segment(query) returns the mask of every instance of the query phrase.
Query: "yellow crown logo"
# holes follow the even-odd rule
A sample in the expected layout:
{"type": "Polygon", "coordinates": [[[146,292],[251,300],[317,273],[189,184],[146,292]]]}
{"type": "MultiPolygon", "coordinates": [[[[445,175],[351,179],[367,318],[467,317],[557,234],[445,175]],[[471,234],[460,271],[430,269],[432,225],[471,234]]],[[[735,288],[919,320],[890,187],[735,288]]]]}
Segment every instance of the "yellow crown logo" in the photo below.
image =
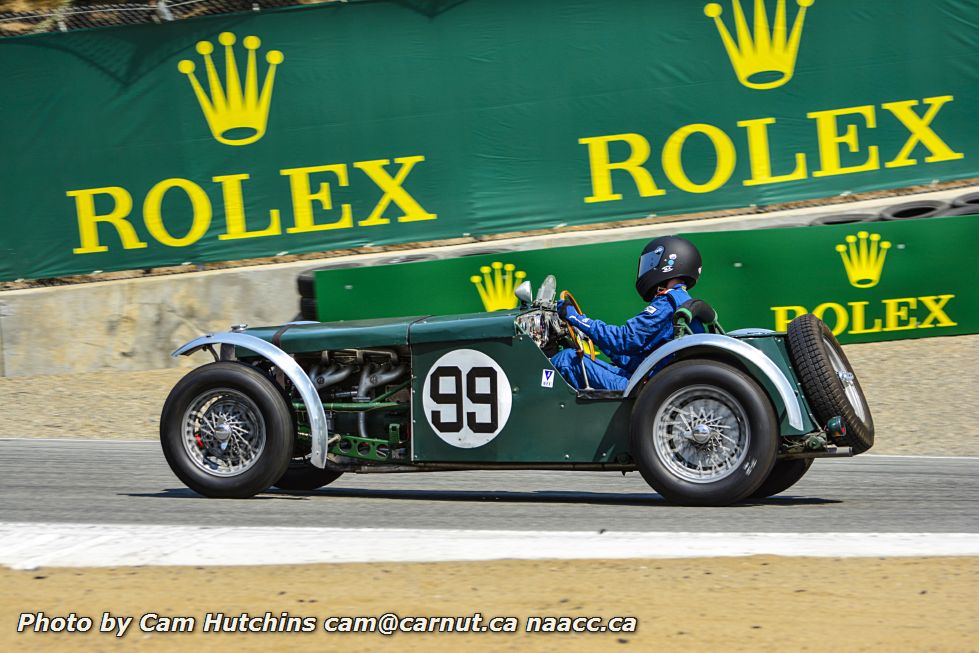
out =
{"type": "Polygon", "coordinates": [[[787,30],[786,9],[786,0],[778,0],[775,17],[774,30],[770,28],[764,0],[755,0],[754,19],[754,37],[750,33],[748,23],[739,0],[732,0],[736,26],[737,43],[732,37],[720,16],[722,12],[721,5],[715,2],[706,5],[704,11],[706,16],[713,18],[735,72],[742,85],[755,89],[773,89],[786,83],[792,78],[802,31],[806,10],[815,0],[796,0],[799,10],[790,35],[787,30]]]}
{"type": "Polygon", "coordinates": [[[860,231],[856,236],[850,235],[846,236],[847,245],[841,244],[836,245],[835,249],[840,254],[848,278],[851,285],[858,288],[869,288],[875,286],[879,282],[884,264],[887,250],[891,247],[891,242],[881,240],[880,234],[869,234],[865,231],[860,231]]]}
{"type": "Polygon", "coordinates": [[[525,278],[526,273],[522,271],[515,271],[516,267],[514,264],[504,264],[500,262],[494,262],[489,266],[483,266],[479,269],[483,276],[473,275],[470,279],[476,287],[484,307],[487,312],[516,308],[518,300],[514,293],[515,288],[525,278]]]}
{"type": "Polygon", "coordinates": [[[244,88],[242,86],[233,48],[237,36],[225,31],[218,36],[219,43],[225,46],[226,85],[222,86],[212,55],[215,46],[207,41],[197,42],[196,50],[203,57],[210,93],[206,94],[194,72],[195,62],[185,59],[178,62],[178,70],[187,75],[214,138],[221,143],[234,146],[242,146],[258,141],[265,134],[276,68],[284,59],[282,52],[270,49],[265,58],[269,65],[262,87],[259,93],[256,51],[262,43],[257,36],[247,36],[241,41],[248,52],[244,88]]]}

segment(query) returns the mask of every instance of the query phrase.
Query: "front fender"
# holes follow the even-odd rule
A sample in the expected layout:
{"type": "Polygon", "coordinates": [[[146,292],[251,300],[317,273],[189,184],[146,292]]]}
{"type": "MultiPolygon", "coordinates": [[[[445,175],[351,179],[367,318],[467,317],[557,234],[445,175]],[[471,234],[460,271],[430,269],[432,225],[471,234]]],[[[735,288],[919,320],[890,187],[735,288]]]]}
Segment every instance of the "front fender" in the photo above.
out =
{"type": "Polygon", "coordinates": [[[276,346],[257,337],[242,333],[232,332],[220,332],[199,337],[183,345],[170,354],[175,358],[181,355],[189,355],[201,349],[218,344],[228,344],[251,351],[267,359],[290,379],[298,391],[308,414],[311,430],[312,449],[311,462],[319,468],[325,467],[327,450],[328,432],[325,412],[315,387],[311,380],[291,356],[276,346]]]}
{"type": "Polygon", "coordinates": [[[768,378],[778,393],[785,408],[788,422],[793,428],[801,431],[804,426],[801,406],[791,382],[773,361],[761,351],[737,339],[717,334],[694,334],[673,340],[654,351],[642,362],[630,379],[623,395],[628,397],[657,364],[672,355],[684,350],[696,347],[721,350],[746,361],[768,378]]]}

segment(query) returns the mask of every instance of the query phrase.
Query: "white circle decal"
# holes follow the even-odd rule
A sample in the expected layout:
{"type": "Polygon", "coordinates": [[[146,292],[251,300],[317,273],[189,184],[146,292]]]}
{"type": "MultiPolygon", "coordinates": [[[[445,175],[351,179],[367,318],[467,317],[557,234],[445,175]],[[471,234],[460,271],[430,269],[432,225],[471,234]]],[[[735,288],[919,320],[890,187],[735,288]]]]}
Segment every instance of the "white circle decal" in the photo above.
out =
{"type": "Polygon", "coordinates": [[[443,355],[430,369],[424,383],[422,404],[426,419],[435,433],[446,443],[459,448],[476,448],[493,440],[503,429],[510,415],[512,400],[512,390],[505,372],[492,358],[476,350],[460,349],[443,355]]]}

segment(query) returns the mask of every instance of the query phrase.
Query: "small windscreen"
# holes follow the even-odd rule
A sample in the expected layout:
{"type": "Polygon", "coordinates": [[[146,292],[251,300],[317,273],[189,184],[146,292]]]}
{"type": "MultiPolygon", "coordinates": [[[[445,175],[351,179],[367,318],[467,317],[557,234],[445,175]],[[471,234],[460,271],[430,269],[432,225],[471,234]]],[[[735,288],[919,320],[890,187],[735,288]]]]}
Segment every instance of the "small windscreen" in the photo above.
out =
{"type": "Polygon", "coordinates": [[[554,299],[556,292],[556,278],[552,275],[548,275],[544,280],[538,292],[536,299],[536,305],[550,305],[554,303],[554,299]]]}
{"type": "Polygon", "coordinates": [[[663,246],[658,246],[653,250],[644,254],[640,257],[637,277],[640,277],[646,273],[658,267],[664,253],[665,249],[663,246]]]}

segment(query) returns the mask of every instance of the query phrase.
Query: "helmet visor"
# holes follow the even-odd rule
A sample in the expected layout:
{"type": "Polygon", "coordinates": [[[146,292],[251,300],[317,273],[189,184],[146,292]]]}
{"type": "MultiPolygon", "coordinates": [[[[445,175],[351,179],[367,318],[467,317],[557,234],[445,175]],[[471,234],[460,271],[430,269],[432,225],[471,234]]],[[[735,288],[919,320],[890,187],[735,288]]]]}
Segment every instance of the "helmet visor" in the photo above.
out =
{"type": "Polygon", "coordinates": [[[640,257],[637,277],[641,277],[645,274],[657,268],[663,256],[665,249],[663,246],[658,246],[653,250],[644,254],[640,257]]]}

